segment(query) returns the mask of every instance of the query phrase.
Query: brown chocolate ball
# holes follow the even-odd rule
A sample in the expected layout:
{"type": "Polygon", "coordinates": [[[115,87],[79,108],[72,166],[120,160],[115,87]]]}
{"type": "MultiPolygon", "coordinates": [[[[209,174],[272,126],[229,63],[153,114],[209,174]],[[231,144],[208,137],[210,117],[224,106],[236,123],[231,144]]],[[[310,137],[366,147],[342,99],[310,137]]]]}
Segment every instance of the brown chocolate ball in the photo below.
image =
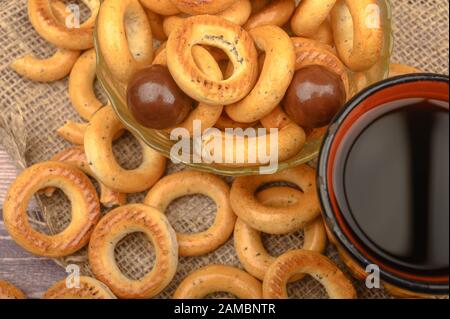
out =
{"type": "Polygon", "coordinates": [[[136,120],[144,126],[155,129],[166,129],[177,125],[183,121],[189,113],[192,107],[193,102],[177,85],[173,79],[167,67],[160,65],[152,65],[137,72],[133,76],[128,84],[127,93],[127,101],[128,107],[136,120]]]}
{"type": "Polygon", "coordinates": [[[320,66],[309,66],[296,71],[284,98],[283,105],[286,112],[294,122],[303,127],[310,128],[316,128],[324,126],[330,123],[332,119],[345,102],[346,98],[345,88],[341,79],[338,75],[329,71],[325,68],[320,66]]]}

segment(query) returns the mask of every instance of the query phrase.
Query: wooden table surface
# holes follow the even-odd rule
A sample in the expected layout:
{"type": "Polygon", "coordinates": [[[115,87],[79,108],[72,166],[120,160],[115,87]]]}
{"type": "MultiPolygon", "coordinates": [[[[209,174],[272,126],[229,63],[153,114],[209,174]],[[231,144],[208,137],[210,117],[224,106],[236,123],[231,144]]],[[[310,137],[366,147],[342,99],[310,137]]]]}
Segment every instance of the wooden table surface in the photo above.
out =
{"type": "MultiPolygon", "coordinates": [[[[40,298],[50,285],[59,280],[65,277],[66,274],[63,268],[59,266],[51,259],[35,256],[27,252],[20,247],[11,239],[4,226],[1,208],[0,209],[0,279],[8,281],[12,283],[23,290],[29,298],[40,298]]],[[[2,208],[4,197],[9,185],[16,175],[17,171],[15,167],[0,145],[0,206],[2,208]]]]}

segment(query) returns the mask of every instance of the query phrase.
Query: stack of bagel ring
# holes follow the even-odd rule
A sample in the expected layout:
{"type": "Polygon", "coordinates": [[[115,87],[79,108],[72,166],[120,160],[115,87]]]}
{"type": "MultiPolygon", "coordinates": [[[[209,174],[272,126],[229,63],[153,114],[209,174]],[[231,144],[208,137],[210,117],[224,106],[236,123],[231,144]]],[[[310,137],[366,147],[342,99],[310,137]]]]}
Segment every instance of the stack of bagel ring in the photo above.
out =
{"type": "MultiPolygon", "coordinates": [[[[20,246],[36,255],[56,258],[70,255],[88,245],[88,258],[93,277],[80,277],[80,288],[68,288],[62,280],[49,288],[44,298],[151,298],[161,293],[174,280],[180,256],[192,258],[213,252],[234,236],[235,250],[240,262],[239,267],[211,264],[193,272],[180,283],[173,298],[202,298],[214,292],[228,292],[239,298],[287,298],[287,282],[301,280],[306,273],[321,282],[331,298],[356,298],[356,293],[351,282],[333,262],[323,255],[327,240],[316,189],[315,170],[306,164],[270,175],[236,177],[230,186],[223,178],[212,174],[187,170],[165,176],[166,158],[141,142],[143,159],[139,167],[129,170],[122,168],[114,157],[112,145],[126,130],[109,104],[103,105],[94,92],[96,57],[93,47],[93,28],[97,19],[99,46],[115,80],[126,83],[137,70],[151,64],[166,64],[178,86],[199,103],[180,126],[192,131],[192,120],[201,119],[203,127],[232,128],[258,125],[280,129],[280,161],[298,154],[310,133],[290,120],[280,106],[295,71],[310,65],[321,65],[341,77],[348,99],[367,84],[364,72],[375,66],[380,59],[383,36],[380,28],[369,28],[364,22],[374,12],[366,9],[377,4],[377,0],[302,0],[299,6],[294,0],[200,0],[82,0],[91,9],[91,16],[76,28],[66,25],[70,12],[60,0],[28,0],[28,18],[38,34],[56,48],[55,55],[43,60],[28,56],[17,59],[10,65],[16,72],[32,81],[49,82],[58,80],[69,74],[69,95],[73,106],[83,121],[69,121],[56,132],[75,145],[23,171],[10,187],[3,208],[4,223],[11,236],[20,246]],[[30,198],[38,191],[51,197],[55,188],[61,189],[71,201],[71,222],[63,232],[51,235],[41,233],[30,226],[26,210],[30,198]],[[213,223],[207,230],[197,233],[180,233],[175,231],[164,213],[174,199],[195,194],[207,195],[215,202],[217,209],[213,223]],[[156,258],[152,270],[138,280],[130,279],[121,272],[114,257],[114,248],[126,235],[143,232],[153,244],[156,258]],[[279,235],[300,231],[304,231],[304,245],[275,258],[262,245],[261,233],[279,235]],[[143,203],[127,204],[127,195],[146,191],[143,203]],[[100,184],[100,196],[89,178],[93,178],[100,184]],[[281,181],[292,186],[264,186],[281,181]]],[[[24,297],[23,293],[0,280],[0,297],[24,297]]],[[[393,65],[392,70],[397,74],[416,70],[402,65],[393,65]]]]}

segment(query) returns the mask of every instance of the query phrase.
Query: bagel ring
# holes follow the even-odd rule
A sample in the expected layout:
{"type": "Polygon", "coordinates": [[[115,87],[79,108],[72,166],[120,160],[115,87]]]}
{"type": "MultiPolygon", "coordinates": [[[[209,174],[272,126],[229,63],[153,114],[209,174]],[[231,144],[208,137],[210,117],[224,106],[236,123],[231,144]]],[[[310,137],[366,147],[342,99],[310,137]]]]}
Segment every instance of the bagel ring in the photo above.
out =
{"type": "Polygon", "coordinates": [[[281,27],[287,23],[292,15],[295,9],[295,0],[275,0],[271,2],[261,10],[251,16],[243,27],[247,30],[253,29],[253,28],[266,25],[273,25],[281,27]]]}
{"type": "MultiPolygon", "coordinates": [[[[87,175],[95,178],[95,177],[88,163],[83,147],[79,146],[70,147],[60,152],[54,156],[49,160],[54,161],[65,162],[75,166],[82,171],[87,175]]],[[[98,180],[100,187],[100,203],[107,207],[120,206],[124,205],[126,202],[126,194],[121,193],[113,190],[106,186],[98,180]]],[[[44,192],[46,196],[51,196],[55,189],[53,188],[47,188],[44,192]]]]}
{"type": "Polygon", "coordinates": [[[124,128],[123,124],[118,120],[111,106],[105,106],[98,111],[93,115],[84,135],[84,142],[85,152],[94,175],[104,184],[114,190],[125,193],[134,193],[146,190],[152,186],[164,173],[166,161],[164,157],[154,150],[138,139],[142,149],[143,159],[139,167],[131,170],[127,170],[121,167],[117,162],[113,154],[112,145],[113,137],[124,128]]]}
{"type": "Polygon", "coordinates": [[[66,279],[59,281],[50,287],[45,293],[43,297],[45,299],[116,299],[116,298],[109,288],[101,282],[93,278],[85,276],[79,276],[79,287],[68,288],[66,283],[66,279]]]}
{"type": "Polygon", "coordinates": [[[2,280],[0,280],[0,300],[3,299],[26,299],[26,295],[18,288],[10,283],[2,280]]]}
{"type": "Polygon", "coordinates": [[[363,71],[369,69],[380,59],[383,45],[383,31],[381,25],[382,24],[379,7],[376,0],[338,0],[331,12],[331,21],[335,43],[340,58],[347,67],[353,71],[363,71]]]}
{"type": "MultiPolygon", "coordinates": [[[[220,138],[219,143],[222,147],[220,154],[222,154],[219,164],[226,167],[232,167],[236,166],[243,167],[249,167],[259,165],[268,165],[271,159],[267,158],[252,158],[250,152],[253,149],[248,146],[254,145],[255,154],[264,153],[267,155],[273,152],[272,148],[272,129],[277,129],[277,138],[276,142],[278,158],[278,162],[289,159],[296,155],[303,148],[306,138],[305,131],[299,126],[292,121],[286,120],[283,125],[274,127],[264,126],[266,130],[265,136],[248,136],[227,132],[220,132],[220,136],[213,135],[210,139],[206,139],[202,141],[202,153],[207,148],[210,157],[215,158],[213,153],[217,144],[216,138],[220,138]],[[233,160],[230,164],[228,160],[231,154],[233,160]],[[212,144],[214,150],[210,151],[209,149],[212,144]],[[229,149],[229,144],[233,148],[229,149]]],[[[271,113],[260,121],[265,124],[266,119],[272,117],[275,112],[285,113],[277,106],[271,113]]],[[[287,114],[283,116],[287,119],[287,114]]]]}
{"type": "Polygon", "coordinates": [[[299,36],[311,38],[315,35],[319,28],[327,19],[332,9],[336,2],[336,0],[302,0],[299,5],[296,9],[292,17],[291,22],[291,28],[294,33],[299,36]]]}
{"type": "Polygon", "coordinates": [[[100,218],[100,205],[95,188],[87,176],[83,172],[72,165],[66,163],[49,161],[33,165],[22,172],[9,188],[3,208],[3,216],[6,229],[14,240],[24,249],[36,255],[50,257],[60,257],[69,255],[79,250],[87,244],[94,227],[100,218]],[[72,216],[70,224],[61,232],[55,235],[47,235],[34,230],[29,223],[26,211],[29,202],[33,194],[46,187],[56,187],[61,189],[71,201],[72,209],[72,216]]]}
{"type": "Polygon", "coordinates": [[[181,25],[169,35],[166,48],[168,60],[168,66],[171,74],[178,85],[183,91],[197,101],[215,105],[224,105],[234,103],[245,97],[251,90],[257,80],[257,53],[253,41],[248,33],[238,26],[222,18],[204,15],[206,16],[195,16],[185,19],[181,25]],[[192,47],[198,44],[209,45],[224,50],[233,64],[234,72],[230,78],[220,81],[212,80],[199,70],[192,55],[192,47]]]}
{"type": "Polygon", "coordinates": [[[93,38],[94,24],[100,5],[100,0],[84,0],[83,2],[88,6],[91,11],[91,16],[87,23],[78,27],[69,27],[64,23],[59,22],[53,12],[50,0],[28,0],[28,15],[31,23],[40,36],[57,47],[72,50],[85,50],[93,47],[93,38]]]}
{"type": "Polygon", "coordinates": [[[173,4],[171,0],[140,0],[141,4],[146,8],[158,14],[166,16],[174,15],[180,13],[180,10],[173,4]]]}
{"type": "MultiPolygon", "coordinates": [[[[76,50],[69,50],[57,48],[56,52],[50,57],[46,59],[39,59],[30,54],[14,60],[10,65],[13,70],[22,76],[33,81],[40,82],[51,82],[59,80],[67,76],[80,55],[80,51],[76,50]]],[[[51,4],[52,11],[55,15],[58,21],[63,21],[67,16],[65,4],[59,1],[52,1],[51,4]]]]}
{"type": "Polygon", "coordinates": [[[265,52],[265,58],[261,73],[256,84],[249,94],[242,100],[234,104],[226,106],[225,110],[229,117],[234,120],[239,122],[250,123],[259,120],[270,113],[280,102],[283,98],[293,78],[295,67],[295,55],[293,43],[285,31],[276,26],[262,26],[250,30],[249,32],[255,43],[258,49],[265,52]]]}
{"type": "Polygon", "coordinates": [[[104,283],[120,298],[150,298],[161,292],[172,280],[176,272],[178,261],[178,247],[174,231],[165,216],[156,209],[142,204],[130,204],[113,209],[99,222],[92,235],[89,245],[88,255],[90,264],[95,277],[104,283]],[[136,232],[143,232],[153,244],[156,258],[153,269],[142,278],[135,280],[130,279],[122,273],[116,263],[114,255],[114,249],[118,242],[126,236],[136,232]]]}
{"type": "MultiPolygon", "coordinates": [[[[260,232],[251,228],[240,219],[238,217],[234,231],[234,245],[239,259],[245,270],[262,281],[268,268],[276,258],[270,255],[264,247],[261,238],[260,232]]],[[[263,190],[255,196],[263,205],[274,206],[289,206],[296,203],[301,200],[302,192],[289,187],[274,187],[263,190]]],[[[315,251],[322,253],[326,246],[327,238],[322,219],[319,217],[307,224],[304,229],[304,238],[303,249],[315,251]]],[[[304,276],[296,276],[293,281],[301,279],[304,276]]]]}
{"type": "Polygon", "coordinates": [[[163,178],[153,186],[144,199],[144,203],[160,210],[164,212],[172,201],[183,196],[195,194],[201,194],[209,197],[216,203],[217,211],[213,225],[205,231],[197,233],[177,233],[177,237],[179,246],[179,256],[197,256],[206,254],[213,251],[226,242],[232,233],[236,217],[231,208],[229,200],[229,186],[220,178],[211,174],[191,171],[183,171],[177,173],[171,174],[163,178]]]}
{"type": "MultiPolygon", "coordinates": [[[[191,110],[187,117],[179,124],[176,127],[183,128],[189,131],[192,136],[194,128],[194,121],[200,121],[201,128],[201,132],[208,128],[212,127],[218,120],[223,110],[223,105],[211,105],[200,102],[195,109],[191,110]]],[[[200,46],[194,46],[192,49],[192,54],[195,61],[201,71],[212,79],[220,81],[223,77],[220,68],[215,60],[209,52],[204,48],[200,46]]],[[[164,50],[154,60],[153,64],[167,65],[167,56],[164,50]]],[[[175,127],[165,130],[166,132],[170,133],[175,127]]]]}
{"type": "Polygon", "coordinates": [[[319,216],[321,210],[316,190],[316,181],[315,170],[305,164],[297,167],[284,170],[275,174],[269,175],[248,176],[238,177],[233,182],[230,193],[230,200],[234,213],[251,227],[257,230],[270,234],[284,234],[298,230],[319,216]],[[300,188],[303,193],[302,199],[292,206],[284,207],[273,207],[264,205],[257,200],[254,194],[258,188],[265,184],[274,182],[289,182],[294,184],[300,188]]]}
{"type": "Polygon", "coordinates": [[[193,15],[212,14],[216,14],[223,11],[227,9],[239,0],[169,0],[181,11],[193,15]]]}
{"type": "Polygon", "coordinates": [[[96,76],[96,54],[94,49],[90,49],[82,54],[75,63],[70,74],[68,88],[70,97],[72,104],[79,115],[85,120],[89,120],[94,113],[104,105],[99,101],[95,95],[93,86],[96,76]]]}
{"type": "Polygon", "coordinates": [[[120,82],[127,83],[130,77],[139,69],[152,63],[153,57],[153,48],[151,28],[146,13],[138,1],[134,0],[104,0],[98,15],[97,30],[100,49],[105,61],[113,76],[120,82]]]}
{"type": "Polygon", "coordinates": [[[307,45],[304,47],[296,47],[295,50],[296,57],[295,66],[296,70],[312,65],[318,65],[324,67],[330,71],[334,73],[340,77],[344,86],[346,94],[346,99],[351,98],[350,81],[349,76],[346,68],[340,60],[335,54],[328,50],[324,49],[324,46],[311,46],[307,45]]]}
{"type": "Polygon", "coordinates": [[[267,271],[263,283],[263,297],[269,299],[284,299],[288,297],[286,287],[287,282],[293,275],[300,274],[306,274],[310,275],[317,280],[323,285],[331,299],[352,299],[356,298],[356,292],[351,282],[333,262],[326,257],[317,252],[305,250],[293,250],[278,257],[271,265],[267,271]]]}
{"type": "Polygon", "coordinates": [[[228,292],[241,299],[262,299],[262,286],[259,281],[244,271],[234,267],[222,265],[209,265],[195,271],[190,274],[180,283],[173,296],[174,299],[198,299],[203,298],[212,293],[219,292],[228,292]]]}

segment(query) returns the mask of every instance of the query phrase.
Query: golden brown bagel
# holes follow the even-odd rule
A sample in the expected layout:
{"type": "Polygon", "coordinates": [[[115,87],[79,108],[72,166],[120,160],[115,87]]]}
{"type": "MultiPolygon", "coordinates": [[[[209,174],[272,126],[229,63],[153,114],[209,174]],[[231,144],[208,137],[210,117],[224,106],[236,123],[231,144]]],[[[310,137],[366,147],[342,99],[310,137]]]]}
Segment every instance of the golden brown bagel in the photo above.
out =
{"type": "Polygon", "coordinates": [[[363,71],[369,69],[380,59],[383,45],[383,33],[380,9],[376,0],[338,0],[333,8],[331,12],[331,21],[335,43],[339,56],[343,63],[353,71],[363,71]]]}
{"type": "Polygon", "coordinates": [[[109,288],[101,282],[93,278],[85,276],[81,276],[79,279],[79,287],[68,288],[67,286],[66,279],[59,281],[50,287],[46,292],[43,297],[45,299],[116,299],[116,298],[109,288]]]}
{"type": "Polygon", "coordinates": [[[0,300],[3,299],[26,299],[26,296],[21,290],[10,283],[2,280],[0,280],[0,300]]]}
{"type": "MultiPolygon", "coordinates": [[[[182,123],[178,124],[177,127],[186,129],[192,136],[194,128],[194,121],[199,121],[201,132],[208,128],[212,127],[218,120],[223,110],[223,105],[211,105],[200,102],[197,107],[190,111],[189,115],[184,119],[182,123]]],[[[192,53],[195,63],[204,74],[215,80],[220,80],[223,78],[221,70],[216,61],[208,51],[208,50],[200,46],[194,46],[192,49],[192,53]]],[[[167,65],[167,58],[165,50],[164,50],[154,59],[153,64],[167,65]]],[[[173,127],[166,130],[169,134],[176,127],[173,127]]]]}
{"type": "Polygon", "coordinates": [[[173,296],[174,299],[198,299],[203,298],[212,293],[219,292],[228,292],[241,299],[262,299],[262,287],[260,282],[252,276],[241,270],[230,266],[220,265],[209,265],[193,272],[184,279],[178,287],[173,296]]]}
{"type": "Polygon", "coordinates": [[[112,142],[115,135],[124,129],[123,125],[117,118],[111,106],[105,106],[95,113],[92,117],[84,137],[84,145],[86,154],[91,168],[95,176],[104,184],[114,190],[125,193],[131,193],[140,192],[148,189],[161,177],[164,172],[166,161],[164,157],[138,139],[142,149],[143,155],[143,159],[141,165],[135,169],[129,170],[124,169],[117,163],[112,150],[112,142]]]}
{"type": "MultiPolygon", "coordinates": [[[[268,267],[274,262],[276,258],[270,255],[264,247],[261,239],[261,235],[259,231],[253,229],[238,218],[234,231],[234,245],[239,259],[245,270],[257,278],[263,280],[268,267]]],[[[256,195],[257,200],[266,206],[281,207],[289,206],[297,203],[302,200],[302,192],[289,187],[274,187],[263,190],[256,195]]],[[[322,219],[319,217],[307,224],[304,229],[304,238],[303,249],[315,251],[322,253],[326,247],[327,239],[322,219]]],[[[297,276],[295,280],[302,279],[297,276]]]]}
{"type": "Polygon", "coordinates": [[[218,13],[217,16],[221,17],[233,23],[238,25],[242,25],[246,23],[250,16],[251,12],[251,4],[249,0],[238,0],[234,3],[228,8],[223,11],[218,13]]]}
{"type": "MultiPolygon", "coordinates": [[[[65,162],[73,165],[82,171],[89,176],[96,178],[90,167],[83,148],[82,146],[77,146],[73,147],[70,147],[60,152],[54,156],[49,160],[56,161],[65,162]]],[[[126,204],[126,194],[115,191],[104,185],[101,181],[97,180],[100,186],[100,201],[103,205],[107,207],[120,206],[126,204]]],[[[50,196],[54,193],[54,188],[47,188],[45,191],[46,196],[50,196]]]]}
{"type": "MultiPolygon", "coordinates": [[[[261,120],[265,130],[265,134],[253,136],[246,136],[236,132],[220,132],[219,136],[214,135],[203,141],[202,159],[205,153],[216,162],[216,158],[213,154],[216,150],[217,145],[222,147],[221,154],[219,165],[227,167],[249,167],[259,165],[267,165],[271,161],[273,156],[277,155],[278,162],[292,158],[303,148],[306,138],[304,130],[292,121],[288,119],[286,114],[277,106],[271,113],[261,120]],[[278,123],[282,125],[269,126],[275,121],[269,120],[273,117],[279,116],[277,113],[282,114],[286,121],[278,123]],[[266,158],[260,158],[260,152],[267,156],[266,158]],[[273,147],[277,148],[275,155],[273,147]],[[272,129],[276,129],[274,133],[272,129]]],[[[241,127],[240,123],[236,124],[241,127]]]]}
{"type": "Polygon", "coordinates": [[[270,1],[268,5],[258,12],[252,15],[244,26],[243,25],[244,29],[249,30],[256,27],[267,25],[273,25],[281,27],[287,23],[295,9],[295,0],[273,0],[275,1],[270,1]]]}
{"type": "Polygon", "coordinates": [[[158,14],[166,16],[170,15],[174,15],[180,13],[180,10],[173,4],[171,0],[140,0],[141,4],[145,7],[158,14]]]}
{"type": "Polygon", "coordinates": [[[153,59],[153,48],[151,27],[144,10],[137,0],[104,0],[98,15],[97,30],[99,42],[99,47],[106,63],[113,76],[120,82],[127,83],[130,77],[139,69],[150,64],[153,59]]]}
{"type": "Polygon", "coordinates": [[[325,20],[318,28],[317,30],[311,38],[311,39],[327,45],[334,46],[333,32],[329,20],[325,20]]]}
{"type": "Polygon", "coordinates": [[[163,41],[167,39],[167,37],[163,29],[163,21],[162,17],[158,14],[148,9],[144,11],[146,11],[147,17],[149,21],[153,37],[159,41],[163,41]]]}
{"type": "Polygon", "coordinates": [[[262,26],[250,30],[249,32],[259,50],[265,52],[265,58],[262,70],[256,84],[252,90],[245,98],[238,102],[227,106],[225,110],[230,118],[238,122],[251,123],[259,120],[270,113],[280,102],[283,98],[287,89],[289,86],[293,77],[295,68],[295,57],[294,46],[288,35],[280,28],[276,26],[262,26]]]}
{"type": "Polygon", "coordinates": [[[178,261],[178,247],[175,233],[165,216],[155,208],[141,204],[129,204],[110,211],[99,223],[93,232],[89,247],[89,260],[94,276],[106,284],[119,298],[150,298],[158,294],[170,283],[176,272],[178,261]],[[143,232],[153,244],[156,256],[153,269],[143,277],[138,280],[133,280],[125,276],[118,267],[114,255],[114,250],[117,243],[126,236],[136,232],[143,232]]]}
{"type": "Polygon", "coordinates": [[[22,172],[12,184],[9,189],[3,207],[3,215],[5,226],[10,235],[21,247],[30,252],[37,255],[51,257],[62,257],[76,252],[87,244],[94,227],[100,218],[100,204],[94,187],[89,179],[83,172],[72,165],[66,163],[49,161],[33,165],[22,172]],[[28,203],[34,193],[46,187],[56,187],[61,189],[71,201],[72,209],[72,216],[70,224],[61,232],[55,235],[47,235],[34,230],[29,222],[26,211],[28,203]]]}
{"type": "Polygon", "coordinates": [[[180,256],[197,256],[206,254],[213,251],[226,242],[232,233],[236,217],[231,208],[229,200],[229,186],[220,178],[211,174],[191,171],[183,171],[166,176],[156,183],[148,193],[143,202],[164,212],[171,202],[177,198],[184,196],[195,194],[201,194],[209,197],[216,203],[217,211],[213,225],[205,231],[193,234],[187,233],[177,233],[180,256]]]}
{"type": "Polygon", "coordinates": [[[194,15],[209,14],[216,14],[223,11],[227,9],[239,0],[169,0],[181,11],[190,14],[194,15]]]}
{"type": "Polygon", "coordinates": [[[299,36],[311,38],[315,35],[321,25],[325,22],[329,15],[333,7],[337,0],[302,0],[299,5],[296,9],[294,14],[291,20],[291,28],[294,33],[299,36]]]}
{"type": "Polygon", "coordinates": [[[247,95],[253,87],[257,77],[257,53],[251,37],[246,31],[222,18],[214,16],[203,15],[188,18],[175,30],[170,34],[166,47],[168,66],[171,74],[178,85],[183,91],[197,101],[215,105],[230,104],[238,101],[247,95]],[[230,78],[220,81],[211,79],[199,70],[192,56],[191,49],[197,44],[217,47],[225,51],[233,64],[234,72],[230,78]]]}
{"type": "Polygon", "coordinates": [[[65,124],[56,130],[56,133],[68,141],[74,144],[81,145],[84,143],[84,134],[86,129],[88,125],[88,123],[79,123],[69,120],[65,122],[65,124]]]}
{"type": "Polygon", "coordinates": [[[316,190],[316,183],[315,170],[305,164],[297,167],[284,170],[275,174],[267,175],[237,177],[233,183],[230,194],[230,200],[233,210],[237,216],[253,228],[260,231],[271,234],[285,234],[302,228],[308,223],[314,220],[320,213],[320,206],[316,190]],[[285,207],[273,207],[264,205],[257,200],[254,194],[258,188],[265,184],[280,181],[293,183],[299,187],[303,192],[302,200],[291,206],[285,207]]]}
{"type": "Polygon", "coordinates": [[[96,98],[93,87],[96,76],[96,54],[94,48],[83,53],[78,59],[74,65],[70,74],[69,81],[69,95],[73,106],[79,115],[85,120],[89,120],[96,111],[101,108],[103,104],[96,98]]]}
{"type": "Polygon", "coordinates": [[[72,50],[85,50],[93,47],[93,36],[94,26],[91,22],[95,20],[100,4],[100,0],[88,1],[84,1],[91,11],[90,23],[82,25],[78,27],[69,27],[64,23],[59,22],[53,12],[52,9],[50,0],[28,0],[28,15],[31,23],[40,36],[57,47],[72,50]]]}
{"type": "Polygon", "coordinates": [[[40,82],[51,82],[59,80],[67,76],[80,55],[80,51],[61,49],[57,49],[55,53],[50,57],[46,59],[39,59],[31,55],[27,55],[17,59],[11,63],[11,68],[16,72],[22,76],[33,81],[40,82]]]}
{"type": "Polygon", "coordinates": [[[289,278],[297,274],[308,274],[317,280],[323,285],[331,299],[352,299],[356,298],[356,292],[351,282],[334,263],[324,256],[316,252],[304,250],[293,250],[278,257],[271,265],[267,271],[263,283],[263,297],[269,299],[284,299],[288,297],[286,287],[289,278]]]}

